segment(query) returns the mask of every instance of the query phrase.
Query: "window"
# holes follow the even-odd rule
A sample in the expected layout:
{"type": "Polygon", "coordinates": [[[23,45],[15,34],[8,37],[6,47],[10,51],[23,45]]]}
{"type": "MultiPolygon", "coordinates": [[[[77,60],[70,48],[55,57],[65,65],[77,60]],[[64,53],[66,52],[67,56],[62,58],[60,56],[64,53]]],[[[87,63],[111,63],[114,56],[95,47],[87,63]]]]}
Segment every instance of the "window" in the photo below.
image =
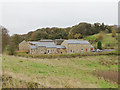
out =
{"type": "Polygon", "coordinates": [[[48,52],[49,54],[49,49],[48,52]]]}
{"type": "Polygon", "coordinates": [[[83,49],[80,50],[83,51],[83,49]]]}

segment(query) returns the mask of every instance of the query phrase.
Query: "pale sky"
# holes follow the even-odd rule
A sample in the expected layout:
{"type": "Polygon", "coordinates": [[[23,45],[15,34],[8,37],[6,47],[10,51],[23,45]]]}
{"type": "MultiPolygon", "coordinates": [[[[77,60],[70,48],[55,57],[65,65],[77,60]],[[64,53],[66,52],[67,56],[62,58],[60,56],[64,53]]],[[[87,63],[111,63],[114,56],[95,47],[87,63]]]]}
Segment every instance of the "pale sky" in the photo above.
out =
{"type": "Polygon", "coordinates": [[[62,27],[60,28],[72,26],[77,24],[83,22],[93,23],[98,22],[107,24],[112,25],[118,24],[118,1],[120,0],[33,0],[23,0],[3,0],[5,1],[0,1],[0,24],[1,25],[5,27],[9,30],[9,33],[10,35],[15,34],[25,34],[29,32],[29,31],[33,31],[39,28],[52,27],[62,27]]]}

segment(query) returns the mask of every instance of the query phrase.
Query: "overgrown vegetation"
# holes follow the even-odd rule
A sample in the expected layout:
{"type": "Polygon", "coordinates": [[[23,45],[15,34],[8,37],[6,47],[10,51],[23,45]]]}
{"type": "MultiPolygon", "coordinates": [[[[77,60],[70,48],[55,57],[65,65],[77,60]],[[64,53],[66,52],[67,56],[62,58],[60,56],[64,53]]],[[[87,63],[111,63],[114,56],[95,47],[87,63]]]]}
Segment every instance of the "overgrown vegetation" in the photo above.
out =
{"type": "Polygon", "coordinates": [[[37,87],[45,88],[42,86],[38,83],[32,81],[30,82],[24,81],[26,80],[21,80],[15,79],[11,76],[5,74],[3,75],[2,76],[2,87],[5,88],[9,88],[7,87],[14,88],[39,88],[37,87]]]}
{"type": "Polygon", "coordinates": [[[95,53],[91,52],[89,52],[85,53],[87,52],[83,53],[77,53],[73,54],[75,53],[71,54],[29,54],[21,53],[17,53],[16,56],[24,57],[29,58],[29,57],[34,58],[72,58],[76,57],[89,56],[93,56],[106,55],[117,55],[115,56],[119,55],[117,51],[111,51],[109,52],[93,52],[95,53]]]}
{"type": "Polygon", "coordinates": [[[93,74],[97,75],[98,77],[102,77],[106,80],[104,81],[111,81],[118,84],[118,78],[119,80],[118,75],[119,75],[117,71],[95,71],[93,74]]]}
{"type": "Polygon", "coordinates": [[[118,63],[116,64],[117,60],[118,62],[118,58],[116,55],[106,56],[108,55],[96,56],[92,56],[68,58],[43,59],[27,58],[12,56],[5,56],[5,55],[1,58],[3,58],[3,88],[9,88],[16,87],[20,88],[25,87],[23,88],[30,87],[38,87],[49,88],[47,87],[56,88],[117,88],[118,86],[118,84],[116,82],[116,77],[114,80],[113,77],[117,75],[116,74],[118,70],[118,63]],[[113,73],[112,78],[110,73],[110,71],[115,73],[113,73]],[[104,64],[105,62],[109,64],[108,65],[104,64]],[[99,76],[95,75],[97,74],[98,72],[99,76]],[[96,74],[92,74],[95,73],[97,73],[96,74]]]}

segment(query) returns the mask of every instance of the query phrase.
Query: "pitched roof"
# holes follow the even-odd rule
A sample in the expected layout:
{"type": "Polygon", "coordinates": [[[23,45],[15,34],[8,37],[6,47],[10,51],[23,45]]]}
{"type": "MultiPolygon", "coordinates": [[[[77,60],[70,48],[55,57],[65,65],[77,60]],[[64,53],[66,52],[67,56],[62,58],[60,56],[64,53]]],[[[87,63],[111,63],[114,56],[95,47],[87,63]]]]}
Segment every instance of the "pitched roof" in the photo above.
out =
{"type": "Polygon", "coordinates": [[[49,39],[44,39],[40,40],[40,42],[53,42],[53,40],[49,39]]]}
{"type": "Polygon", "coordinates": [[[36,49],[38,47],[31,45],[30,48],[32,49],[36,49]]]}
{"type": "Polygon", "coordinates": [[[67,48],[65,46],[57,45],[56,44],[56,48],[62,48],[60,49],[67,48]]]}
{"type": "Polygon", "coordinates": [[[91,44],[87,41],[83,40],[65,40],[66,43],[71,44],[91,44]]]}
{"type": "Polygon", "coordinates": [[[28,41],[27,43],[36,44],[40,42],[34,41],[28,41]]]}
{"type": "Polygon", "coordinates": [[[27,41],[24,40],[23,41],[18,44],[20,44],[27,41]]]}
{"type": "Polygon", "coordinates": [[[39,47],[43,47],[44,46],[48,48],[55,48],[56,46],[54,42],[40,42],[36,45],[39,47]]]}

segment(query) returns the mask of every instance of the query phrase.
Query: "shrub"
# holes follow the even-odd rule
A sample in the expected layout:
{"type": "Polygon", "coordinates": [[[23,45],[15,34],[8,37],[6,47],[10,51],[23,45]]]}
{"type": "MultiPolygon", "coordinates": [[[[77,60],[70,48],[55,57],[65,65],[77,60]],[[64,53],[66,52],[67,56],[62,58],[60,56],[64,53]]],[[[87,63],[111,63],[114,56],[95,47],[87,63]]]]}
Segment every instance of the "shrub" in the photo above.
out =
{"type": "Polygon", "coordinates": [[[118,55],[118,52],[116,51],[112,51],[108,52],[93,52],[95,53],[89,52],[82,53],[68,54],[41,54],[39,55],[35,54],[37,55],[25,54],[19,54],[21,53],[17,54],[17,56],[29,58],[29,57],[32,58],[72,58],[84,56],[91,56],[104,55],[118,55]]]}
{"type": "Polygon", "coordinates": [[[16,53],[16,52],[13,46],[9,45],[6,47],[6,53],[9,55],[15,55],[16,53]]]}

